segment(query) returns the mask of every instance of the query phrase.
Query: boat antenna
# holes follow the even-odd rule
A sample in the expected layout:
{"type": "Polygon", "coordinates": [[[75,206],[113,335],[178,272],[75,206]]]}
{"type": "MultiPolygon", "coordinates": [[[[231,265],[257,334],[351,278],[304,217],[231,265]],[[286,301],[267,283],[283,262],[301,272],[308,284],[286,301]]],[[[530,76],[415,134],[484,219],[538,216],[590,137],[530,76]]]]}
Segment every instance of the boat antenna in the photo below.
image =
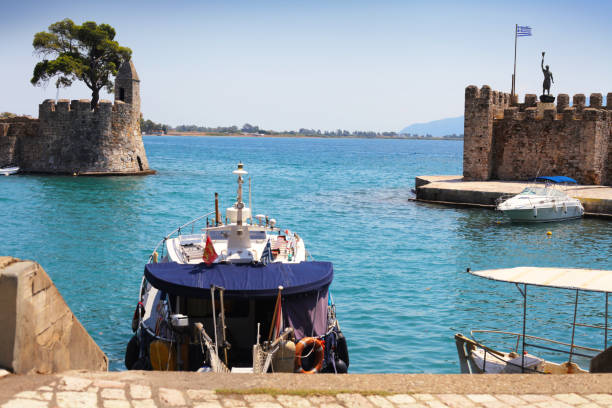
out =
{"type": "Polygon", "coordinates": [[[234,170],[232,173],[238,175],[238,194],[236,206],[237,210],[237,220],[236,225],[241,226],[242,224],[242,211],[244,207],[244,204],[242,200],[242,188],[243,180],[242,176],[248,174],[243,168],[243,164],[239,161],[237,170],[234,170]]]}
{"type": "Polygon", "coordinates": [[[252,205],[251,186],[251,176],[249,176],[249,201],[250,217],[250,222],[251,226],[253,224],[252,217],[253,209],[252,205]]]}
{"type": "Polygon", "coordinates": [[[215,192],[215,226],[219,226],[220,222],[219,203],[218,198],[218,194],[219,193],[215,192]]]}

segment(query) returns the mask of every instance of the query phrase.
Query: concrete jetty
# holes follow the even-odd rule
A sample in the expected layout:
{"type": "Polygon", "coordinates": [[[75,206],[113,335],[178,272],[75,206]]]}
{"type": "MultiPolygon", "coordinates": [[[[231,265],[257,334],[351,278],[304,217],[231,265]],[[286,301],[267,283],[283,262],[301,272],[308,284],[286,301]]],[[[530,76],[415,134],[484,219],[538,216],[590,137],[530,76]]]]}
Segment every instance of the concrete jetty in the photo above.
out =
{"type": "MultiPolygon", "coordinates": [[[[465,181],[461,175],[448,175],[444,176],[419,176],[415,178],[416,200],[419,201],[451,205],[474,206],[489,208],[495,208],[495,200],[503,195],[518,194],[526,187],[533,184],[528,182],[506,181],[465,181]]],[[[612,187],[597,185],[571,185],[564,189],[569,195],[580,200],[585,210],[585,216],[612,217],[612,187]]]]}
{"type": "Polygon", "coordinates": [[[612,374],[558,375],[501,374],[497,375],[365,374],[332,375],[268,374],[263,375],[180,372],[92,372],[73,371],[55,375],[10,375],[0,379],[0,408],[55,407],[206,407],[210,408],[233,407],[278,408],[312,407],[339,408],[347,407],[382,408],[407,407],[420,408],[433,407],[515,407],[519,406],[540,407],[612,407],[612,374]]]}
{"type": "Polygon", "coordinates": [[[107,370],[108,359],[76,318],[49,277],[40,265],[32,261],[25,261],[12,257],[0,256],[0,368],[19,374],[36,373],[54,373],[74,369],[107,370]]]}

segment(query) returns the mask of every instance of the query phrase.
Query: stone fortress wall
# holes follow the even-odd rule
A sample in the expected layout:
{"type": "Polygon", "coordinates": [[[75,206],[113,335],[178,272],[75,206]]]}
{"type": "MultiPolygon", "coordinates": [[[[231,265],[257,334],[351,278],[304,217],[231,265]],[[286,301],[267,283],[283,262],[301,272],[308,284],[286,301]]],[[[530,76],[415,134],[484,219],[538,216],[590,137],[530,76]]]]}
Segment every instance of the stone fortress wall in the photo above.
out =
{"type": "Polygon", "coordinates": [[[45,100],[39,107],[39,119],[20,117],[0,120],[0,167],[17,164],[24,172],[71,174],[144,174],[151,173],[142,140],[140,128],[140,109],[139,80],[133,64],[130,60],[121,66],[115,82],[115,103],[101,99],[96,110],[91,109],[90,100],[45,100]]]}
{"type": "Polygon", "coordinates": [[[540,103],[534,94],[525,95],[524,104],[512,99],[511,94],[494,91],[486,85],[479,89],[475,86],[468,86],[465,91],[464,149],[463,171],[465,180],[526,180],[539,175],[565,175],[576,179],[580,184],[599,185],[612,185],[612,93],[607,93],[607,106],[602,105],[602,93],[591,93],[589,106],[585,105],[586,98],[584,94],[574,94],[571,107],[568,94],[558,94],[556,103],[540,103]]]}

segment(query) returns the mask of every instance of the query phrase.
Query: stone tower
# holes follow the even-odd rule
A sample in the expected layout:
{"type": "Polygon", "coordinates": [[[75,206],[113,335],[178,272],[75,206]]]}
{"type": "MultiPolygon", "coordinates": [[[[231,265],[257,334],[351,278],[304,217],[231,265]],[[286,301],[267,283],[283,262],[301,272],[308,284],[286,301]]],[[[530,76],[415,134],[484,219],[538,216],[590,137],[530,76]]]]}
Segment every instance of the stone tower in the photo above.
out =
{"type": "Polygon", "coordinates": [[[39,119],[24,118],[0,119],[0,165],[17,164],[23,172],[90,175],[141,175],[155,173],[149,167],[140,129],[140,81],[132,61],[127,61],[120,67],[115,83],[115,102],[100,100],[96,110],[91,109],[90,100],[45,100],[39,107],[39,119]]]}
{"type": "Polygon", "coordinates": [[[115,99],[132,105],[136,111],[140,112],[140,81],[132,60],[129,61],[122,64],[119,70],[116,78],[114,91],[115,99]]]}
{"type": "Polygon", "coordinates": [[[580,184],[595,185],[612,185],[612,93],[607,93],[607,104],[603,106],[603,94],[591,93],[587,107],[585,94],[574,94],[570,107],[570,95],[558,93],[557,104],[538,102],[536,94],[526,94],[523,103],[511,99],[509,94],[492,90],[486,85],[479,89],[475,86],[468,86],[465,91],[465,109],[463,175],[465,180],[504,180],[508,181],[525,180],[538,176],[563,175],[576,179],[580,184]]]}

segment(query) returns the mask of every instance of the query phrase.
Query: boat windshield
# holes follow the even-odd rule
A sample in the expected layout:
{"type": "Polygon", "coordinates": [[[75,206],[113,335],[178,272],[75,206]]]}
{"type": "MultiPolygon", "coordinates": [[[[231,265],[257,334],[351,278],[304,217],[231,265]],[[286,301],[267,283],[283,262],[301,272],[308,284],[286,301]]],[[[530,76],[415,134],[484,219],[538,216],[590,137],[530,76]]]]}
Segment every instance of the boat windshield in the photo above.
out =
{"type": "Polygon", "coordinates": [[[524,195],[546,195],[546,190],[545,188],[533,187],[527,187],[519,194],[524,195]]]}
{"type": "Polygon", "coordinates": [[[549,196],[553,196],[564,197],[568,195],[561,190],[555,188],[547,187],[526,187],[519,195],[526,195],[549,196]]]}

